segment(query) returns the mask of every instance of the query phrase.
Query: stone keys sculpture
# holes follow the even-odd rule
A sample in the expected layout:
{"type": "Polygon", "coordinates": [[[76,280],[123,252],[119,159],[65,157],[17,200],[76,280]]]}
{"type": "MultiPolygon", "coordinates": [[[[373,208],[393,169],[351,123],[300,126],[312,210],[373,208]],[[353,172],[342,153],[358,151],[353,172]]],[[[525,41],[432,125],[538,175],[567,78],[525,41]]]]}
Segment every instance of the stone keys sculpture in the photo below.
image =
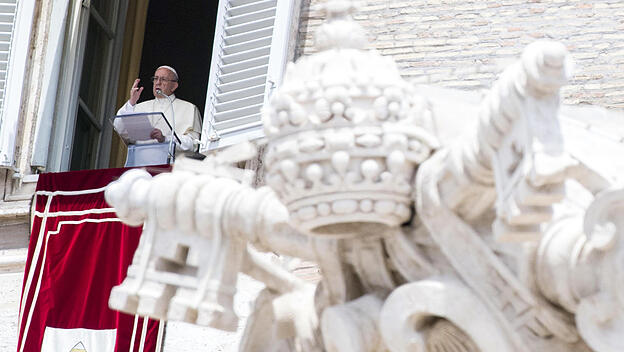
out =
{"type": "MultiPolygon", "coordinates": [[[[596,204],[599,199],[621,191],[608,191],[609,180],[566,154],[558,119],[559,88],[567,82],[571,69],[570,57],[563,45],[548,41],[539,41],[528,46],[523,53],[522,59],[505,71],[482,103],[477,128],[463,140],[439,151],[419,168],[416,182],[417,200],[417,214],[440,250],[462,280],[496,318],[499,333],[507,338],[509,346],[491,350],[572,351],[617,351],[624,347],[618,336],[623,332],[621,303],[615,297],[622,295],[601,272],[604,266],[620,272],[624,267],[613,263],[619,241],[616,226],[606,220],[607,231],[601,224],[594,231],[594,220],[587,217],[599,206],[602,219],[612,217],[612,209],[596,204]],[[575,194],[569,194],[566,182],[571,180],[593,194],[603,191],[587,209],[577,209],[572,221],[565,217],[553,219],[553,205],[567,198],[575,198],[575,194]],[[590,302],[595,307],[610,307],[609,313],[579,309],[590,302]],[[496,210],[493,222],[491,208],[496,210]]],[[[480,349],[487,350],[479,341],[488,337],[466,331],[471,323],[465,309],[459,317],[449,317],[451,321],[467,332],[480,349]]],[[[405,327],[420,313],[406,312],[404,307],[405,327]]],[[[418,283],[401,286],[386,300],[386,306],[396,293],[418,283]]],[[[488,334],[491,330],[483,329],[482,333],[488,334]]]]}
{"type": "Polygon", "coordinates": [[[608,180],[566,154],[557,119],[558,91],[570,74],[569,56],[563,45],[542,41],[528,47],[519,62],[505,71],[483,103],[477,128],[451,145],[439,147],[432,127],[435,119],[425,97],[417,96],[390,59],[363,49],[366,43],[363,30],[348,17],[353,8],[349,2],[339,1],[326,3],[328,21],[317,30],[317,53],[289,65],[281,87],[275,92],[262,116],[268,141],[264,161],[267,186],[253,189],[248,172],[228,166],[251,155],[244,145],[201,161],[178,159],[172,172],[152,177],[142,170],[130,170],[106,189],[106,198],[123,221],[134,226],[144,225],[143,235],[124,283],[112,289],[109,305],[114,309],[161,319],[179,320],[234,331],[238,321],[232,306],[237,274],[241,271],[267,284],[256,300],[240,345],[240,351],[590,351],[621,351],[624,324],[622,220],[622,190],[611,189],[608,180]],[[316,287],[297,278],[282,267],[264,260],[258,251],[267,251],[318,262],[323,277],[316,287]],[[589,192],[591,204],[575,209],[574,216],[558,216],[552,207],[574,197],[567,189],[570,182],[589,192]]]}

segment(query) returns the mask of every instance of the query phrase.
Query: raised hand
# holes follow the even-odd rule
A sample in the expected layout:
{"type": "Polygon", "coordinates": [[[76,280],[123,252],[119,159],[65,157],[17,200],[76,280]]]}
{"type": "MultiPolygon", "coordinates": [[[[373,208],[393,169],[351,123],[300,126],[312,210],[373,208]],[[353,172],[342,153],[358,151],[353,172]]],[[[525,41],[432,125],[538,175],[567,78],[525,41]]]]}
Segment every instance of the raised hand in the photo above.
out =
{"type": "Polygon", "coordinates": [[[136,78],[138,79],[135,79],[134,83],[130,91],[130,97],[129,101],[132,106],[136,105],[136,104],[139,99],[144,87],[138,87],[138,85],[140,81],[140,79],[136,78]]]}

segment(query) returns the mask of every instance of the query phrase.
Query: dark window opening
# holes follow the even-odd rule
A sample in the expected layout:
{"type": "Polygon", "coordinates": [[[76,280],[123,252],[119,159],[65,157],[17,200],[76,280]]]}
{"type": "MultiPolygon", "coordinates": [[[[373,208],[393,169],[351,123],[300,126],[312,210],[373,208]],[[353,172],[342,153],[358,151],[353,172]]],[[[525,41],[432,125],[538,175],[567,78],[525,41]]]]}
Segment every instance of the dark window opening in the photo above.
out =
{"type": "Polygon", "coordinates": [[[151,77],[158,66],[167,65],[174,67],[179,74],[180,82],[179,86],[175,93],[177,97],[188,101],[196,105],[203,114],[210,68],[218,1],[192,0],[177,1],[171,0],[150,1],[148,10],[139,77],[144,88],[140,101],[153,99],[151,77]]]}

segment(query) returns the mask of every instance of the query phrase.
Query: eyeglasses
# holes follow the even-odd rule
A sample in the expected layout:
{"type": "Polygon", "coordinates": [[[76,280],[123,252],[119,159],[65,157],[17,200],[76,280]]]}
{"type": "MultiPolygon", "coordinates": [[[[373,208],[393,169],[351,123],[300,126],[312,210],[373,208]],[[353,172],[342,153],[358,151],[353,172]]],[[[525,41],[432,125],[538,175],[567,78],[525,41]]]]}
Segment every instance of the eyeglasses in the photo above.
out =
{"type": "Polygon", "coordinates": [[[151,77],[151,81],[154,82],[158,81],[165,82],[177,82],[177,80],[176,79],[170,80],[172,79],[167,79],[163,77],[156,76],[152,76],[154,77],[151,77]]]}

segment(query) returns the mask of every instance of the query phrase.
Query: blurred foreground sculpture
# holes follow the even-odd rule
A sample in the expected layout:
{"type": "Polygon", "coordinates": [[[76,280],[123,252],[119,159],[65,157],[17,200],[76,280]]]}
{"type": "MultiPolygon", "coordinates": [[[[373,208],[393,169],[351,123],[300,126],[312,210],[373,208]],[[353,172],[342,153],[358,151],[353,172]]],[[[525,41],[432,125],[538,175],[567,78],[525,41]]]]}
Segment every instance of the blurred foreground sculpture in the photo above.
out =
{"type": "Polygon", "coordinates": [[[232,306],[238,272],[245,273],[266,284],[247,323],[240,349],[244,351],[624,351],[624,216],[624,192],[615,179],[568,150],[559,113],[559,90],[571,76],[571,58],[563,46],[555,42],[537,42],[527,47],[519,61],[507,69],[482,101],[474,127],[449,143],[440,141],[439,134],[450,127],[443,122],[472,118],[460,111],[454,116],[437,116],[427,93],[403,81],[393,61],[367,49],[363,30],[350,19],[351,4],[339,1],[327,3],[328,22],[317,31],[317,53],[291,64],[263,117],[268,141],[264,160],[267,186],[254,189],[250,183],[253,175],[228,165],[252,156],[248,146],[235,147],[202,161],[178,160],[172,173],[152,177],[142,170],[130,170],[107,188],[106,197],[121,219],[133,226],[144,224],[143,238],[124,282],[112,290],[109,303],[113,309],[164,319],[178,320],[233,331],[239,323],[232,306]],[[317,286],[307,283],[258,254],[261,250],[318,262],[323,278],[317,286]]]}

